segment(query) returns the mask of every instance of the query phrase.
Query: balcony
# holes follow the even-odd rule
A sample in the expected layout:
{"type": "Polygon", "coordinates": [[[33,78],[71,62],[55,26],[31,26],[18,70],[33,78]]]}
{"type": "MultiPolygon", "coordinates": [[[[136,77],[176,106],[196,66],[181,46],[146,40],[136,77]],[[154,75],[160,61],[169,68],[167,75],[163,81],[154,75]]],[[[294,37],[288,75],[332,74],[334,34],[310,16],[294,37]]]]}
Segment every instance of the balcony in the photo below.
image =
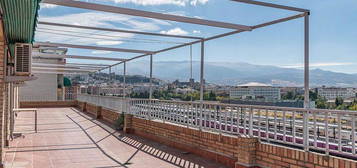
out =
{"type": "Polygon", "coordinates": [[[82,94],[78,96],[78,101],[96,105],[115,110],[120,110],[140,118],[178,124],[190,128],[202,130],[207,130],[221,134],[227,134],[237,136],[244,136],[255,137],[263,141],[274,143],[279,143],[307,150],[314,150],[329,154],[342,155],[348,157],[356,158],[356,117],[357,113],[353,111],[346,111],[313,109],[275,107],[227,104],[215,103],[184,102],[141,99],[125,99],[108,96],[101,96],[82,94]]]}
{"type": "Polygon", "coordinates": [[[145,139],[135,135],[127,134],[115,130],[111,127],[74,108],[68,107],[64,108],[38,108],[38,132],[34,133],[34,114],[25,112],[18,113],[15,126],[15,139],[11,141],[5,155],[5,166],[11,168],[27,168],[36,167],[40,168],[51,167],[61,168],[68,167],[86,167],[103,167],[135,167],[137,168],[150,167],[164,168],[173,167],[207,168],[226,167],[222,165],[187,152],[166,146],[156,142],[145,139]],[[23,135],[19,136],[20,132],[23,135]]]}
{"type": "Polygon", "coordinates": [[[23,134],[10,143],[5,156],[7,165],[14,167],[48,166],[57,167],[200,167],[282,167],[292,165],[299,167],[339,167],[343,164],[351,167],[356,166],[356,154],[354,141],[355,127],[353,123],[355,113],[344,111],[314,110],[273,107],[202,103],[121,98],[115,97],[80,94],[76,101],[60,102],[43,102],[21,103],[25,107],[37,107],[62,106],[55,108],[39,108],[38,123],[38,133],[34,133],[34,115],[30,113],[19,113],[16,122],[14,135],[23,134]],[[120,114],[124,114],[124,131],[117,131],[113,129],[120,114]]]}
{"type": "MultiPolygon", "coordinates": [[[[317,110],[309,108],[309,22],[310,10],[258,1],[236,0],[230,2],[287,10],[295,13],[286,17],[252,25],[245,25],[170,14],[165,12],[155,12],[73,0],[42,0],[52,7],[56,6],[93,10],[97,13],[108,13],[140,17],[137,21],[147,19],[189,24],[229,30],[221,31],[216,30],[200,36],[175,35],[152,30],[152,32],[116,27],[112,21],[109,27],[93,27],[102,25],[67,24],[70,19],[55,19],[64,23],[38,21],[39,31],[35,32],[40,1],[21,1],[10,0],[0,3],[2,9],[0,27],[0,62],[5,63],[0,65],[0,96],[3,122],[0,126],[3,133],[1,142],[5,140],[4,157],[6,167],[20,168],[65,167],[94,167],[98,168],[121,167],[133,167],[137,168],[156,167],[214,168],[225,167],[239,168],[252,167],[341,167],[357,167],[356,140],[356,113],[349,111],[317,110]],[[204,101],[205,81],[205,43],[228,36],[254,30],[304,17],[304,108],[289,108],[211,103],[204,101]],[[199,74],[199,83],[196,90],[200,92],[200,102],[165,101],[152,99],[153,91],[153,57],[161,53],[184,47],[190,47],[190,88],[194,80],[192,66],[193,58],[192,45],[198,45],[200,61],[199,74]],[[121,85],[123,98],[82,94],[68,94],[62,86],[63,74],[82,74],[105,73],[98,81],[85,81],[89,85],[96,85],[102,83],[111,83],[113,73],[119,73],[118,68],[123,65],[121,85]],[[149,57],[149,99],[135,99],[127,98],[127,64],[144,57],[149,57]],[[27,52],[32,54],[33,58],[27,57],[31,64],[30,72],[26,72],[26,76],[16,76],[16,56],[11,51],[11,45],[25,42],[34,47],[27,52]],[[129,33],[131,37],[113,39],[116,45],[126,42],[136,42],[126,48],[103,47],[96,41],[86,44],[73,42],[73,38],[95,39],[106,40],[114,33],[129,33]],[[57,50],[67,51],[67,49],[91,50],[122,53],[104,57],[80,55],[88,52],[82,52],[72,55],[57,50]],[[67,36],[69,40],[34,40],[34,33],[40,33],[51,33],[45,37],[56,35],[67,36]],[[20,102],[21,92],[20,87],[25,87],[32,92],[23,92],[22,96],[33,98],[38,94],[42,101],[32,102],[20,102]],[[21,111],[14,114],[17,109],[28,107],[36,108],[37,113],[21,111]],[[27,81],[35,79],[32,75],[48,74],[36,82],[27,81]],[[122,131],[115,130],[119,120],[123,120],[122,131]],[[74,61],[76,59],[92,60],[88,62],[74,61]],[[154,47],[143,45],[145,43],[158,45],[154,47]],[[72,101],[58,101],[72,98],[76,99],[72,101]],[[117,56],[125,53],[129,55],[118,58],[117,56]],[[81,29],[75,31],[63,30],[69,29],[81,29]],[[47,25],[58,29],[48,29],[47,25]],[[168,40],[160,41],[160,36],[168,40]],[[108,60],[108,64],[101,63],[108,60]]],[[[123,24],[120,18],[117,24],[123,24]]],[[[97,93],[94,89],[89,93],[97,93]]]]}

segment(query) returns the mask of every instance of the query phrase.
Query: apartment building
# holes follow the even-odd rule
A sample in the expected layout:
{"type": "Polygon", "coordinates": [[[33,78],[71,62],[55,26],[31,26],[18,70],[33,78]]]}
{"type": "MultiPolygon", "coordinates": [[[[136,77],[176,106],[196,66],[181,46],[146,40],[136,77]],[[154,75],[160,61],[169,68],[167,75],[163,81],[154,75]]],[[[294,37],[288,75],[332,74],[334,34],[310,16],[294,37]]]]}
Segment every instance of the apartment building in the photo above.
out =
{"type": "Polygon", "coordinates": [[[327,87],[323,86],[323,87],[317,89],[318,93],[318,95],[325,98],[329,100],[334,99],[336,99],[338,97],[343,98],[343,99],[356,97],[356,93],[354,89],[355,88],[345,88],[331,87],[327,87]]]}
{"type": "Polygon", "coordinates": [[[274,100],[280,100],[281,98],[280,92],[280,88],[276,87],[273,87],[265,84],[252,82],[253,83],[242,84],[244,85],[239,85],[236,87],[231,89],[230,92],[230,98],[235,99],[255,100],[263,100],[267,101],[274,100]]]}

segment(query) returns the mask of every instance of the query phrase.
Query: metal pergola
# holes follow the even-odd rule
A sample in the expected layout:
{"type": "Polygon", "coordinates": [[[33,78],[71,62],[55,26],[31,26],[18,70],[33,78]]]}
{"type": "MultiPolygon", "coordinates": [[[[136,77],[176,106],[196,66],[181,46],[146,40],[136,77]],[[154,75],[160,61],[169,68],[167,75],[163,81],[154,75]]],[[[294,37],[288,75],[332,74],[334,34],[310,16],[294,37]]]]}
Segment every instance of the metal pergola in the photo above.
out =
{"type": "MultiPolygon", "coordinates": [[[[201,49],[200,62],[200,101],[203,102],[204,86],[204,78],[205,42],[216,39],[248,31],[252,31],[256,29],[284,22],[300,18],[304,18],[304,87],[305,91],[304,96],[304,107],[309,108],[310,101],[309,100],[309,20],[310,10],[299,8],[251,0],[230,0],[236,2],[267,7],[297,12],[298,14],[251,26],[243,25],[232,23],[179,16],[133,9],[112,6],[71,0],[42,0],[43,3],[58,5],[83,9],[127,15],[148,18],[171,21],[207,26],[219,28],[231,29],[233,31],[209,37],[202,37],[175,35],[171,35],[159,33],[146,32],[118,29],[114,29],[95,27],[74,25],[48,22],[39,22],[40,25],[44,25],[92,30],[97,30],[111,32],[116,32],[165,37],[188,39],[192,41],[155,51],[137,50],[133,49],[100,47],[79,45],[45,42],[38,42],[33,45],[75,48],[97,50],[117,52],[134,53],[141,54],[128,59],[84,56],[64,55],[60,56],[63,58],[85,59],[120,61],[112,65],[85,65],[52,65],[44,65],[34,64],[36,71],[34,72],[55,73],[69,73],[73,74],[82,73],[91,73],[101,71],[107,69],[111,72],[111,68],[122,63],[124,66],[124,71],[123,73],[124,79],[123,83],[124,87],[124,95],[125,97],[126,73],[126,63],[133,60],[144,57],[149,56],[150,58],[150,100],[152,97],[152,76],[153,56],[156,54],[196,44],[200,44],[201,49]]],[[[50,58],[54,55],[48,54],[38,54],[33,57],[42,58],[50,58]]]]}

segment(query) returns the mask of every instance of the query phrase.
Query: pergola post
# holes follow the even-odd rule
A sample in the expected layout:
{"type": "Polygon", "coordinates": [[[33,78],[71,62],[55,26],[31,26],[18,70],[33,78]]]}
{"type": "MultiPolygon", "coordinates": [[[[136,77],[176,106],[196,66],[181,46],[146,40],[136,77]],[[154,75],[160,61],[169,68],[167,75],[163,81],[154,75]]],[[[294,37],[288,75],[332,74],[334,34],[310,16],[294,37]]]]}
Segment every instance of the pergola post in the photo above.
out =
{"type": "Polygon", "coordinates": [[[109,67],[109,81],[111,81],[111,67],[109,67]]]}
{"type": "Polygon", "coordinates": [[[123,98],[126,98],[126,62],[124,62],[123,67],[124,71],[123,69],[123,98]]]}
{"type": "MultiPolygon", "coordinates": [[[[304,18],[304,88],[305,92],[304,95],[304,108],[308,109],[310,108],[309,89],[309,12],[304,18]]],[[[303,132],[304,146],[304,150],[307,151],[309,150],[309,131],[308,127],[309,117],[309,110],[308,110],[304,112],[303,122],[304,122],[303,132]]]]}
{"type": "Polygon", "coordinates": [[[309,14],[304,17],[304,54],[304,91],[305,89],[304,98],[304,107],[306,108],[310,108],[309,88],[309,14]]]}
{"type": "Polygon", "coordinates": [[[201,56],[200,71],[200,100],[201,104],[203,102],[204,88],[204,42],[202,39],[201,44],[201,56]]]}
{"type": "Polygon", "coordinates": [[[190,93],[191,92],[190,100],[192,103],[193,99],[193,94],[194,82],[192,82],[193,80],[193,60],[192,49],[192,45],[190,45],[190,78],[189,80],[191,89],[190,93]]]}
{"type": "Polygon", "coordinates": [[[152,97],[152,86],[153,88],[152,79],[152,72],[153,60],[153,56],[151,53],[150,58],[150,81],[149,94],[149,98],[151,101],[152,97]]]}
{"type": "Polygon", "coordinates": [[[201,43],[201,53],[200,70],[200,114],[200,118],[198,124],[199,122],[199,130],[202,130],[202,123],[206,123],[204,122],[203,121],[203,102],[204,86],[204,40],[202,40],[201,43]]]}

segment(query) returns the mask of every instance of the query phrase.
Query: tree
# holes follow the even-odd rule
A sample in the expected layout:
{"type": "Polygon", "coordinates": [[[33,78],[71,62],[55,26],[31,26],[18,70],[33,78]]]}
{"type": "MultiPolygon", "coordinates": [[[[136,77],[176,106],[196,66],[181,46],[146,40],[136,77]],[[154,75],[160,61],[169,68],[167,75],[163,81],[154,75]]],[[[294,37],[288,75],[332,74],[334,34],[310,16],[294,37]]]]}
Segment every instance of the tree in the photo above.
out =
{"type": "Polygon", "coordinates": [[[337,107],[343,104],[343,99],[341,97],[337,97],[335,101],[335,103],[336,107],[337,107]]]}
{"type": "Polygon", "coordinates": [[[214,101],[216,100],[216,94],[211,91],[209,94],[209,100],[214,101]]]}
{"type": "Polygon", "coordinates": [[[316,99],[316,107],[320,109],[327,109],[328,107],[327,100],[324,98],[318,97],[320,98],[316,99]]]}
{"type": "Polygon", "coordinates": [[[352,104],[349,108],[349,110],[356,111],[357,111],[357,104],[352,104]]]}
{"type": "Polygon", "coordinates": [[[357,101],[355,98],[354,100],[350,106],[349,105],[348,109],[353,111],[357,111],[357,101]]]}
{"type": "Polygon", "coordinates": [[[283,96],[283,99],[290,100],[294,99],[294,93],[292,91],[288,91],[286,95],[283,96]]]}
{"type": "Polygon", "coordinates": [[[342,104],[338,106],[335,108],[338,110],[347,110],[348,108],[348,106],[344,104],[342,104]]]}
{"type": "Polygon", "coordinates": [[[309,92],[310,100],[313,101],[314,101],[318,98],[318,94],[316,92],[310,91],[309,92]]]}

